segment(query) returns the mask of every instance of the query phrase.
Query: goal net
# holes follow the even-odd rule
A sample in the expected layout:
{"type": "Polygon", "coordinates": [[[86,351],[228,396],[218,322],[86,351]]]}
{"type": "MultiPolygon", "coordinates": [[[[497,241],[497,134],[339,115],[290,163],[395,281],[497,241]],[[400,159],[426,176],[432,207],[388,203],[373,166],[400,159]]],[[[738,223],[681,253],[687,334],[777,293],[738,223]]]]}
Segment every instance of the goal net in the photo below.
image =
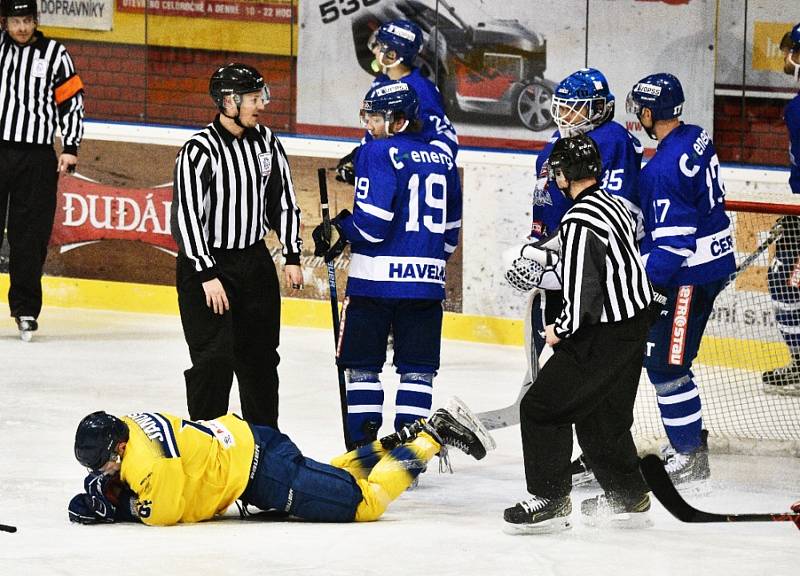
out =
{"type": "MultiPolygon", "coordinates": [[[[726,196],[726,209],[731,219],[737,264],[740,271],[716,299],[693,370],[702,401],[704,426],[709,432],[711,450],[744,453],[775,453],[800,455],[800,357],[796,370],[770,372],[792,364],[788,342],[800,353],[800,198],[791,194],[762,193],[740,194],[726,196]]],[[[641,449],[647,449],[647,444],[664,442],[666,437],[659,415],[654,390],[643,371],[635,411],[634,435],[641,449]]]]}

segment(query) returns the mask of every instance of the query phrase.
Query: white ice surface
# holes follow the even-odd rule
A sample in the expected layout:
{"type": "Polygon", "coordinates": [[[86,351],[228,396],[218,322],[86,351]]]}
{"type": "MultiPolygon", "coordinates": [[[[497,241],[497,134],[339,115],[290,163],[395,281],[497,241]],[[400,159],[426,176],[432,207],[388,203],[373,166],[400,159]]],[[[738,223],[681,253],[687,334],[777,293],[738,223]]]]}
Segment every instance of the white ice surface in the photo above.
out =
{"type": "MultiPolygon", "coordinates": [[[[791,523],[681,524],[654,502],[652,529],[601,531],[580,524],[579,501],[593,492],[583,489],[573,491],[573,530],[553,536],[508,536],[502,532],[502,510],[525,495],[518,426],[495,432],[498,449],[479,463],[459,453],[454,456],[455,475],[438,475],[433,464],[417,490],[403,495],[377,523],[329,525],[294,522],[242,522],[232,508],[224,519],[200,524],[157,529],[139,525],[83,526],[69,524],[65,505],[81,489],[84,472],[72,455],[73,434],[80,417],[99,408],[118,413],[148,409],[185,414],[183,371],[189,363],[178,317],[51,309],[45,309],[35,342],[21,343],[12,322],[3,321],[0,331],[0,523],[18,526],[17,534],[0,532],[0,576],[82,574],[226,574],[393,575],[437,574],[560,575],[797,575],[800,533],[791,523]]],[[[332,332],[325,330],[284,328],[281,349],[281,426],[309,456],[326,461],[342,449],[336,373],[332,361],[332,332]]],[[[800,495],[800,459],[712,455],[713,495],[692,500],[699,508],[716,512],[784,512],[800,495]]],[[[525,363],[520,349],[445,341],[435,404],[456,393],[477,412],[503,406],[515,399],[525,363]]],[[[392,398],[397,376],[384,372],[387,400],[392,398]]]]}

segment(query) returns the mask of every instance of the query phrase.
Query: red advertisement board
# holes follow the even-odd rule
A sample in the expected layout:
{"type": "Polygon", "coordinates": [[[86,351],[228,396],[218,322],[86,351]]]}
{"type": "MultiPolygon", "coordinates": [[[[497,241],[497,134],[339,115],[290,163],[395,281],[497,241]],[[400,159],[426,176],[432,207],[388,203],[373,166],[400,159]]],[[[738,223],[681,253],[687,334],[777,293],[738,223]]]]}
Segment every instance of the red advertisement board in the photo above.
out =
{"type": "Polygon", "coordinates": [[[149,188],[120,188],[74,177],[62,177],[59,182],[57,211],[50,244],[54,246],[67,246],[103,240],[115,239],[139,241],[175,252],[178,248],[170,233],[170,213],[172,201],[172,186],[149,188]]]}
{"type": "Polygon", "coordinates": [[[296,20],[296,10],[290,1],[262,0],[116,0],[116,10],[120,12],[139,13],[144,14],[146,2],[148,15],[201,17],[212,19],[283,23],[290,23],[296,20]]]}

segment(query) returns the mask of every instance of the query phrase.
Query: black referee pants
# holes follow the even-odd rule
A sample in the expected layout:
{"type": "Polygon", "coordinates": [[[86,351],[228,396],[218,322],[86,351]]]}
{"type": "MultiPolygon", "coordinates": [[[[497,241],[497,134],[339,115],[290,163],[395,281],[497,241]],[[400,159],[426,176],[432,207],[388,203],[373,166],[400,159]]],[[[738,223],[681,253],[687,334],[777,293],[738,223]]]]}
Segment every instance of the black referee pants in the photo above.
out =
{"type": "Polygon", "coordinates": [[[41,277],[54,220],[56,205],[57,175],[57,161],[54,149],[50,146],[19,147],[0,144],[0,246],[6,230],[10,249],[9,275],[10,285],[8,296],[11,317],[27,316],[38,317],[42,307],[41,277]]]}
{"type": "Polygon", "coordinates": [[[193,366],[184,372],[189,415],[192,420],[216,418],[227,413],[233,374],[237,376],[243,418],[252,424],[270,426],[277,429],[278,411],[278,353],[280,322],[280,295],[276,268],[263,241],[243,250],[224,250],[212,249],[231,308],[222,315],[216,314],[207,306],[204,291],[190,260],[182,254],[178,256],[176,278],[181,319],[193,366]]]}
{"type": "Polygon", "coordinates": [[[637,454],[630,430],[633,422],[633,408],[640,376],[649,324],[647,314],[641,313],[632,319],[617,323],[606,323],[583,327],[571,337],[561,341],[521,403],[521,429],[527,488],[530,493],[549,498],[562,498],[571,492],[570,462],[572,451],[572,425],[574,423],[578,441],[600,484],[606,492],[626,499],[649,491],[639,473],[637,454]]]}

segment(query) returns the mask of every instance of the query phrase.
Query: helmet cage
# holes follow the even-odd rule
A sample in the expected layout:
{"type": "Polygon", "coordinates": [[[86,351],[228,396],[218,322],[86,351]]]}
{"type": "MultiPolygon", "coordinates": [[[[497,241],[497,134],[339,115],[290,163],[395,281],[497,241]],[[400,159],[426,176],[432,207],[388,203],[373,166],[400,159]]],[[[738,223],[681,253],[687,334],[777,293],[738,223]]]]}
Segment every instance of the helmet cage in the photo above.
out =
{"type": "Polygon", "coordinates": [[[613,114],[613,101],[604,96],[580,99],[559,97],[554,95],[551,104],[551,114],[562,136],[568,137],[587,132],[602,124],[613,114]]]}

